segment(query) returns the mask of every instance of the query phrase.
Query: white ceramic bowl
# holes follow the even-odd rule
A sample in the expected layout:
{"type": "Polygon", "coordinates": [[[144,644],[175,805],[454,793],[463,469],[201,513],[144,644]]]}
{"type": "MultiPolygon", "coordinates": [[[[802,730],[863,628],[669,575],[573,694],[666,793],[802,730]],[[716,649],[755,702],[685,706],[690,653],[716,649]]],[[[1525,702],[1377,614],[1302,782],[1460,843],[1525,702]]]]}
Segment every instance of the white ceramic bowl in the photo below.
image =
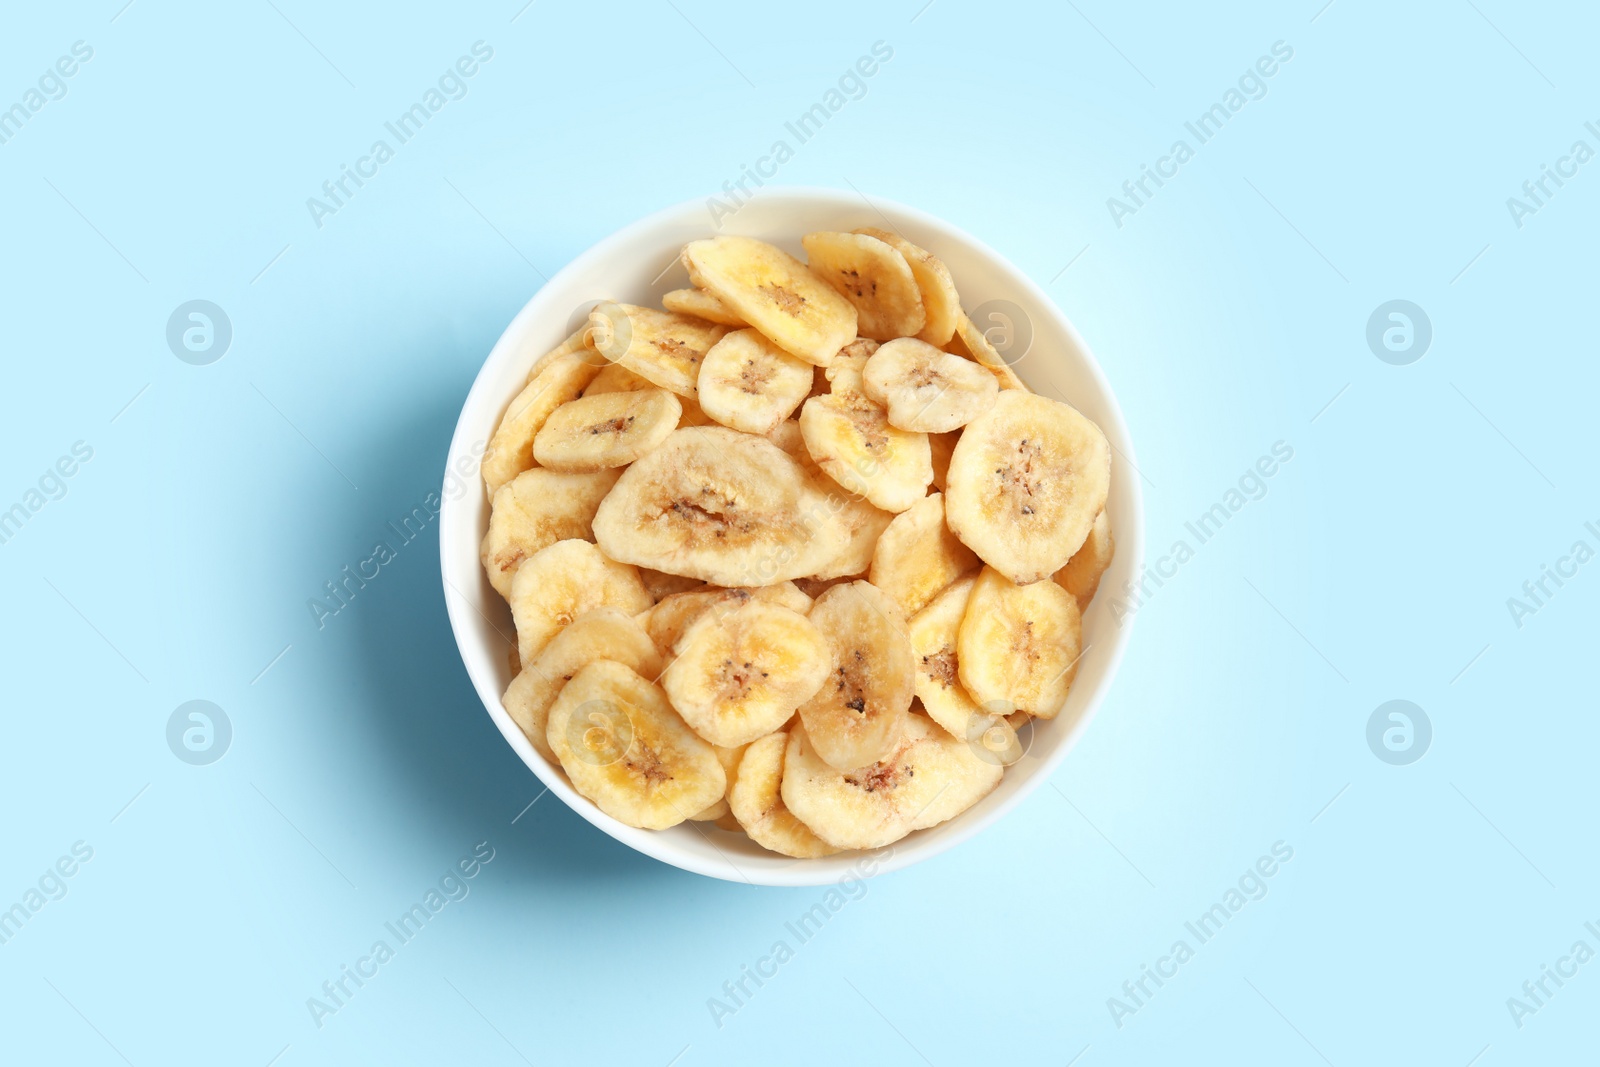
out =
{"type": "Polygon", "coordinates": [[[705,203],[693,200],[661,211],[615,232],[570,263],[534,295],[496,343],[467,397],[451,445],[440,528],[443,581],[450,620],[467,671],[489,715],[528,768],[558,797],[593,825],[644,854],[699,874],[758,885],[811,886],[903,868],[949,849],[993,823],[1041,785],[1058,768],[1106,694],[1130,636],[1131,616],[1119,626],[1108,608],[1109,593],[1140,572],[1143,550],[1141,489],[1131,466],[1135,452],[1112,391],[1078,332],[1042,289],[1001,255],[960,229],[912,208],[827,188],[769,188],[716,226],[705,203]],[[688,822],[664,832],[635,829],[612,819],[583,797],[531,746],[499,700],[511,679],[508,655],[514,633],[508,608],[486,580],[478,549],[489,519],[489,506],[477,477],[477,457],[534,360],[568,336],[595,301],[605,298],[658,306],[662,293],[689,284],[677,254],[685,242],[719,233],[761,237],[803,258],[799,237],[814,230],[850,230],[861,226],[890,227],[945,261],[970,312],[991,300],[1006,300],[1020,308],[1031,326],[1032,342],[1022,359],[1008,353],[1018,374],[1035,392],[1067,400],[1100,425],[1115,448],[1108,508],[1116,540],[1116,558],[1084,623],[1085,652],[1065,709],[1053,721],[1034,723],[1030,749],[983,802],[943,825],[915,833],[865,862],[861,853],[799,861],[764,851],[743,836],[688,822]]]}

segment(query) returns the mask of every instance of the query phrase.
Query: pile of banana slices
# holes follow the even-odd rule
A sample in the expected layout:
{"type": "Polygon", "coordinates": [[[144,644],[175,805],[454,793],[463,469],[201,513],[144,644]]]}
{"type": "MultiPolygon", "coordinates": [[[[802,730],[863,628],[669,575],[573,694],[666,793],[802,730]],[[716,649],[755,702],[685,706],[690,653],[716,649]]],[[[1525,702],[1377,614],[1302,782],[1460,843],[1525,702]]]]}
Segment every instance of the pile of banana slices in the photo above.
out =
{"type": "Polygon", "coordinates": [[[785,856],[810,858],[885,845],[960,814],[990,792],[1022,751],[1016,729],[1061,711],[1081,657],[1081,620],[1114,548],[1106,514],[1111,450],[1099,427],[1070,405],[1029,392],[963,310],[949,270],[937,257],[890,232],[866,229],[804,235],[805,264],[770,243],[733,235],[689,242],[681,253],[694,287],[665,294],[662,309],[601,301],[578,332],[538,360],[492,436],[480,467],[493,505],[480,556],[492,586],[508,600],[518,637],[504,706],[535,748],[598,808],[629,826],[661,830],[687,820],[713,823],[785,856]]]}

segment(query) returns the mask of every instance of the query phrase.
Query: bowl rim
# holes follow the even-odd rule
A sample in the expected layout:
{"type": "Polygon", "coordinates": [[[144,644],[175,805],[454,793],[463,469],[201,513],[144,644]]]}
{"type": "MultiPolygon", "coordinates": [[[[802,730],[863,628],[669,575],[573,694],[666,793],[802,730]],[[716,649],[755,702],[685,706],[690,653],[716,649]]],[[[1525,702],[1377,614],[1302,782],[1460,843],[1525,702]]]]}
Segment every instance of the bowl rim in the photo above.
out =
{"type": "MultiPolygon", "coordinates": [[[[820,886],[844,881],[847,876],[873,877],[900,870],[959,846],[1009,814],[1057,771],[1095,717],[1115,679],[1132,635],[1136,612],[1116,624],[1101,680],[1086,698],[1081,714],[1028,780],[1015,791],[980,810],[970,810],[942,825],[940,836],[923,840],[916,834],[879,850],[841,853],[840,858],[860,857],[847,875],[823,861],[797,861],[785,867],[744,872],[724,856],[724,867],[682,848],[667,834],[627,826],[604,813],[560,776],[551,774],[502,704],[497,681],[475,667],[466,646],[478,646],[470,616],[479,610],[451,580],[452,553],[461,549],[451,516],[470,503],[470,493],[482,493],[475,468],[465,493],[443,495],[440,524],[440,567],[447,613],[458,652],[482,704],[504,738],[543,785],[589,823],[624,844],[652,858],[690,872],[735,883],[788,887],[820,886]]],[[[859,211],[862,201],[881,215],[897,214],[930,231],[950,235],[1015,278],[1028,313],[1049,316],[1073,343],[1103,403],[1102,428],[1125,464],[1137,472],[1135,453],[1121,406],[1101,366],[1073,322],[1041,286],[1005,256],[964,229],[927,212],[889,199],[822,186],[768,185],[753,198],[763,202],[790,200],[807,207],[832,205],[859,211]]],[[[445,460],[446,485],[455,476],[451,469],[458,457],[474,454],[473,444],[490,436],[485,427],[468,425],[468,417],[492,386],[490,370],[512,356],[533,321],[550,310],[539,306],[569,277],[693,211],[708,211],[708,201],[696,198],[669,205],[622,226],[582,251],[535,290],[504,330],[483,361],[463,402],[445,460]]],[[[1130,560],[1129,573],[1142,574],[1145,545],[1142,489],[1138,477],[1130,477],[1118,505],[1117,553],[1130,560]]],[[[708,234],[721,235],[723,227],[707,223],[708,234]]]]}

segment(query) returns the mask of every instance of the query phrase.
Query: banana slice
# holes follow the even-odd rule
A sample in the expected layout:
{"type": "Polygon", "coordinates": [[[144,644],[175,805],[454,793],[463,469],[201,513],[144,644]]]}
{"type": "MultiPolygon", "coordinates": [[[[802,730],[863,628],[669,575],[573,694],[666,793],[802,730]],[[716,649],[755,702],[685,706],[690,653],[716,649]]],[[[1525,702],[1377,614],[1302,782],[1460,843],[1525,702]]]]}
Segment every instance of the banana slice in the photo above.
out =
{"type": "Polygon", "coordinates": [[[863,372],[862,393],[887,410],[888,423],[902,430],[932,433],[942,433],[958,429],[992,407],[999,389],[994,375],[974,362],[938,349],[916,338],[907,337],[885,342],[868,361],[863,372]]]}
{"type": "Polygon", "coordinates": [[[595,308],[589,318],[591,342],[599,353],[661,387],[684,397],[694,398],[700,363],[707,351],[727,331],[726,327],[683,315],[635,305],[605,302],[595,308]]]}
{"type": "Polygon", "coordinates": [[[829,645],[829,674],[816,694],[798,709],[810,741],[828,764],[843,771],[867,765],[885,757],[893,748],[904,726],[913,692],[913,659],[904,616],[892,599],[865,580],[833,587],[817,599],[809,617],[829,645]]]}
{"type": "Polygon", "coordinates": [[[797,460],[805,471],[810,484],[825,500],[824,510],[840,546],[837,552],[817,568],[811,579],[822,580],[852,578],[865,575],[870,566],[877,541],[894,517],[891,513],[878,509],[864,498],[847,492],[821,469],[805,447],[804,439],[798,421],[785,421],[768,438],[797,460]]]}
{"type": "Polygon", "coordinates": [[[782,726],[822,685],[829,671],[829,645],[805,615],[753,598],[730,612],[707,611],[694,621],[675,645],[675,654],[660,679],[675,709],[699,735],[714,744],[729,747],[750,743],[782,726]]]}
{"type": "Polygon", "coordinates": [[[775,246],[747,237],[727,236],[688,242],[681,255],[694,285],[709,291],[736,315],[785,350],[813,365],[826,366],[838,351],[858,334],[856,308],[804,265],[775,246]]]}
{"type": "Polygon", "coordinates": [[[821,231],[805,235],[802,240],[810,268],[853,304],[857,313],[857,333],[879,341],[914,336],[925,327],[925,315],[920,290],[906,258],[892,246],[865,234],[821,231]]]}
{"type": "Polygon", "coordinates": [[[958,635],[958,675],[964,688],[984,709],[1021,710],[1048,720],[1059,713],[1075,678],[1081,653],[1081,617],[1075,598],[1052,580],[1017,586],[991,567],[985,567],[973,585],[958,635]]]}
{"type": "Polygon", "coordinates": [[[774,852],[796,858],[821,858],[841,851],[819,838],[787,809],[780,794],[789,734],[779,730],[752,743],[746,749],[732,778],[728,795],[729,807],[738,823],[757,844],[774,852]]]}
{"type": "Polygon", "coordinates": [[[625,466],[658,447],[677,426],[683,409],[678,397],[663,388],[637,391],[605,393],[576,399],[553,411],[535,438],[533,455],[538,463],[553,470],[582,473],[625,466]]]}
{"type": "Polygon", "coordinates": [[[726,779],[725,796],[704,810],[691,817],[692,822],[714,822],[721,828],[736,832],[742,829],[732,815],[729,802],[736,772],[743,754],[748,747],[744,745],[729,748],[713,745],[717,757],[723,768],[726,779]]]}
{"type": "Polygon", "coordinates": [[[805,448],[803,437],[797,419],[790,419],[780,423],[764,436],[775,445],[803,465],[814,464],[805,448]]]}
{"type": "Polygon", "coordinates": [[[1097,516],[1083,545],[1054,576],[1055,581],[1075,597],[1081,612],[1087,610],[1097,590],[1103,575],[1109,568],[1114,556],[1115,546],[1106,512],[1102,510],[1097,516]]]}
{"type": "Polygon", "coordinates": [[[708,808],[725,795],[726,775],[713,747],[693,733],[672,708],[662,690],[620,663],[603,660],[586,665],[564,686],[549,711],[546,738],[575,789],[610,816],[632,827],[665,830],[708,808]]]}
{"type": "Polygon", "coordinates": [[[850,344],[841,349],[833,362],[827,367],[822,369],[822,375],[828,383],[828,388],[818,395],[849,391],[861,393],[865,366],[880,346],[879,342],[866,338],[858,338],[850,344]]]}
{"type": "Polygon", "coordinates": [[[979,328],[963,311],[957,318],[955,335],[948,347],[958,354],[972,358],[989,370],[996,378],[1001,389],[1028,392],[1027,387],[1013,371],[979,328]]]}
{"type": "Polygon", "coordinates": [[[586,397],[610,393],[634,392],[659,388],[654,383],[630,370],[621,364],[607,362],[596,377],[584,391],[582,395],[586,397]]]}
{"type": "Polygon", "coordinates": [[[710,806],[702,811],[690,816],[688,821],[701,822],[715,822],[730,816],[730,810],[725,797],[719,799],[710,806]]]}
{"type": "Polygon", "coordinates": [[[589,345],[589,332],[587,322],[555,348],[546,353],[533,363],[525,380],[531,382],[551,364],[557,359],[567,354],[579,354],[588,362],[603,369],[607,362],[589,345]]]}
{"type": "Polygon", "coordinates": [[[794,582],[786,581],[772,586],[728,589],[710,586],[666,597],[651,610],[643,625],[663,655],[673,655],[680,640],[693,623],[714,609],[717,615],[726,615],[752,599],[780,606],[802,615],[808,614],[813,600],[801,591],[794,582]]]}
{"type": "Polygon", "coordinates": [[[943,589],[967,571],[976,569],[980,564],[979,558],[946,527],[943,494],[933,493],[895,517],[885,530],[875,546],[870,575],[872,584],[893,598],[908,617],[918,612],[943,589]]]}
{"type": "Polygon", "coordinates": [[[770,584],[809,574],[839,550],[835,537],[818,535],[826,526],[819,518],[823,503],[797,463],[767,439],[720,427],[697,427],[675,430],[659,448],[629,466],[599,508],[592,525],[599,545],[614,559],[729,587],[770,584]]]}
{"type": "Polygon", "coordinates": [[[826,499],[826,513],[830,517],[841,545],[837,552],[818,565],[810,577],[818,580],[864,577],[870,568],[878,541],[895,517],[892,513],[878,509],[862,498],[849,495],[828,477],[820,475],[813,482],[826,499]]]}
{"type": "MultiPolygon", "coordinates": [[[[651,381],[638,375],[619,364],[608,363],[582,395],[586,397],[607,393],[644,391],[660,388],[651,381]]],[[[678,424],[680,428],[715,424],[711,418],[703,412],[694,397],[678,396],[682,411],[678,424]]]]}
{"type": "Polygon", "coordinates": [[[821,839],[840,849],[872,849],[891,844],[915,830],[935,826],[970,808],[995,788],[1005,772],[1001,763],[980,758],[966,741],[951,737],[923,715],[910,714],[900,739],[880,762],[843,772],[825,762],[803,729],[789,735],[780,795],[787,808],[821,839]]]}
{"type": "Polygon", "coordinates": [[[798,421],[806,448],[821,469],[836,483],[851,494],[864,497],[877,508],[894,513],[905,510],[924,496],[933,476],[931,454],[926,434],[903,431],[889,424],[886,412],[861,392],[862,374],[869,357],[859,348],[837,360],[828,371],[831,393],[805,401],[798,421]]]}
{"type": "Polygon", "coordinates": [[[1017,583],[1031,583],[1057,572],[1084,543],[1107,498],[1110,478],[1110,448],[1099,428],[1071,406],[1030,393],[1003,391],[992,408],[965,428],[951,458],[946,489],[946,520],[950,528],[988,564],[1017,583]]]}
{"type": "Polygon", "coordinates": [[[915,336],[936,346],[945,346],[953,336],[957,319],[961,312],[959,298],[951,275],[945,264],[934,255],[891,232],[863,226],[853,232],[876,238],[893,247],[902,254],[909,266],[920,292],[926,319],[924,328],[915,336]]]}
{"type": "Polygon", "coordinates": [[[559,762],[546,736],[548,712],[562,688],[582,667],[602,659],[623,663],[644,678],[657,678],[662,666],[660,654],[644,629],[631,617],[613,608],[603,607],[580,615],[567,627],[555,635],[532,663],[513,680],[503,696],[502,704],[536,749],[553,764],[559,762]]]}
{"type": "Polygon", "coordinates": [[[914,689],[928,716],[953,736],[964,739],[975,718],[985,722],[995,716],[975,701],[960,682],[958,643],[959,632],[976,576],[959,579],[940,592],[928,605],[911,617],[908,627],[915,666],[914,689]]]}
{"type": "Polygon", "coordinates": [[[942,492],[947,488],[947,477],[950,460],[961,431],[952,431],[947,433],[928,435],[934,475],[932,486],[942,492]]]}
{"type": "Polygon", "coordinates": [[[535,437],[550,415],[562,405],[577,398],[601,370],[582,353],[566,353],[553,359],[528,383],[511,403],[488,444],[481,460],[480,468],[490,497],[518,474],[533,467],[535,463],[533,448],[535,437]]]}
{"type": "Polygon", "coordinates": [[[678,314],[701,318],[710,322],[738,328],[748,325],[742,318],[713,294],[704,289],[689,288],[670,291],[663,295],[662,304],[665,309],[678,314]]]}
{"type": "Polygon", "coordinates": [[[513,576],[523,560],[557,541],[568,539],[591,539],[593,517],[602,500],[620,476],[621,470],[605,470],[580,474],[535,468],[523,472],[495,493],[488,530],[481,545],[480,557],[494,589],[509,599],[513,576]]]}
{"type": "Polygon", "coordinates": [[[646,590],[657,603],[669,596],[679,593],[694,591],[705,587],[705,583],[698,579],[669,574],[640,566],[638,570],[646,590]]]}
{"type": "Polygon", "coordinates": [[[859,580],[857,576],[846,575],[827,579],[807,578],[796,579],[795,585],[804,593],[815,599],[834,586],[848,583],[855,580],[859,580]]]}
{"type": "Polygon", "coordinates": [[[778,347],[754,329],[740,329],[724,335],[706,354],[699,373],[697,398],[704,412],[727,427],[763,436],[772,432],[798,408],[812,386],[814,368],[778,347]]]}
{"type": "Polygon", "coordinates": [[[509,600],[518,636],[519,655],[524,666],[531,664],[552,638],[582,613],[601,607],[613,607],[631,616],[651,607],[652,602],[634,567],[608,559],[595,545],[575,538],[556,542],[525,560],[515,571],[509,600]]]}

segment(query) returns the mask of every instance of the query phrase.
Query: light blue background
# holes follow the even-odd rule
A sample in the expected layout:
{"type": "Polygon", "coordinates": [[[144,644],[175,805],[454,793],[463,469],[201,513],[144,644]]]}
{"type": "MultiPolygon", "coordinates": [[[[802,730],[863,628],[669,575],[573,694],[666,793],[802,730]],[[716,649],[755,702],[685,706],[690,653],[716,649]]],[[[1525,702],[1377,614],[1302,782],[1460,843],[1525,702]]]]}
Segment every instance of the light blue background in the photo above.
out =
{"type": "Polygon", "coordinates": [[[1505,203],[1600,119],[1592,52],[1597,20],[1578,6],[1469,2],[1202,5],[828,3],[769,9],[746,3],[350,5],[105,2],[11,6],[0,42],[0,107],[82,39],[95,56],[0,152],[2,401],[0,508],[15,502],[80,439],[92,458],[0,551],[5,722],[0,908],[82,839],[95,855],[0,951],[6,1060],[88,1064],[589,1063],[1023,1063],[1536,1064],[1593,1056],[1600,963],[1590,963],[1519,1030],[1505,1004],[1600,919],[1593,779],[1597,563],[1517,628],[1505,602],[1600,520],[1594,457],[1594,260],[1600,164],[1587,166],[1519,230],[1505,203]],[[894,56],[781,172],[782,182],[856,188],[926,209],[976,233],[1046,285],[1095,350],[1123,404],[1144,474],[1152,561],[1279,439],[1295,458],[1146,604],[1111,698],[1053,782],[976,841],[872,883],[719,1029],[706,1005],[823,893],[749,888],[691,876],[629,852],[547,797],[499,738],[467,682],[446,623],[432,527],[319,632],[305,602],[437,487],[456,412],[489,346],[543,278],[617,226],[734,178],[880,39],[894,56]],[[316,228],[304,204],[479,39],[495,57],[345,208],[316,228]],[[320,1030],[305,1004],[480,840],[496,858],[320,1030]],[[1295,55],[1150,203],[1116,227],[1105,204],[1280,39],[1295,55]],[[1106,1005],[1279,840],[1295,858],[1120,1030],[1106,1005]],[[232,349],[209,367],[180,363],[163,338],[170,312],[189,299],[215,300],[233,321],[232,349]],[[1424,707],[1435,737],[1420,763],[1390,767],[1367,750],[1367,716],[1393,697],[1424,707]],[[1424,307],[1435,337],[1420,363],[1390,367],[1366,347],[1367,316],[1395,297],[1424,307]],[[220,763],[189,767],[167,749],[166,719],[191,698],[222,705],[235,733],[220,763]]]}

